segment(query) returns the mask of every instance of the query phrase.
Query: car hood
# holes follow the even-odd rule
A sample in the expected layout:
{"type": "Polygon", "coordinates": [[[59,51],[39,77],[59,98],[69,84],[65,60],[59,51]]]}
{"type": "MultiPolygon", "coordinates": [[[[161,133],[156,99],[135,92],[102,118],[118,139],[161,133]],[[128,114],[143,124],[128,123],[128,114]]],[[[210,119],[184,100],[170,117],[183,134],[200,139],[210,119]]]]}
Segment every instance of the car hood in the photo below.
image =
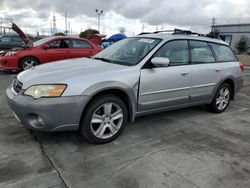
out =
{"type": "Polygon", "coordinates": [[[110,78],[114,71],[116,75],[122,74],[118,72],[129,68],[130,67],[109,63],[98,60],[86,58],[78,58],[74,59],[59,61],[46,64],[37,66],[30,69],[21,73],[17,76],[18,80],[23,83],[23,88],[26,89],[32,85],[39,84],[61,83],[70,84],[80,81],[87,81],[91,82],[94,80],[106,78],[110,78]]]}
{"type": "Polygon", "coordinates": [[[33,44],[29,37],[14,23],[12,25],[12,30],[14,30],[20,37],[25,43],[27,46],[32,46],[33,44]]]}

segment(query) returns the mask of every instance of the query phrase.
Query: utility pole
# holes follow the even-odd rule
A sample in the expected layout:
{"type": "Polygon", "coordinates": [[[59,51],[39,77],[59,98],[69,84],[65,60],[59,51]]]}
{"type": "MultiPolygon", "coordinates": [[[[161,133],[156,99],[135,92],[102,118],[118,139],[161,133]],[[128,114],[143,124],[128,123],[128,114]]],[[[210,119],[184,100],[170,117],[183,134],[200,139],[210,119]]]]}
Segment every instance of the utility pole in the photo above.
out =
{"type": "Polygon", "coordinates": [[[66,30],[68,29],[67,26],[67,12],[65,12],[65,35],[67,36],[68,31],[66,30]]]}
{"type": "Polygon", "coordinates": [[[100,17],[103,13],[104,11],[103,10],[95,9],[95,11],[98,17],[98,30],[100,33],[100,17]]]}
{"type": "Polygon", "coordinates": [[[212,18],[212,25],[213,27],[216,23],[216,20],[213,16],[212,18]]]}
{"type": "Polygon", "coordinates": [[[105,34],[105,26],[103,26],[103,34],[105,34]]]}
{"type": "Polygon", "coordinates": [[[52,23],[50,21],[50,31],[51,37],[53,34],[52,27],[52,23]]]}
{"type": "Polygon", "coordinates": [[[68,34],[71,35],[70,30],[70,21],[68,21],[68,34]]]}
{"type": "Polygon", "coordinates": [[[53,15],[53,23],[52,30],[52,34],[53,36],[56,32],[57,34],[56,22],[56,18],[54,13],[53,15]]]}

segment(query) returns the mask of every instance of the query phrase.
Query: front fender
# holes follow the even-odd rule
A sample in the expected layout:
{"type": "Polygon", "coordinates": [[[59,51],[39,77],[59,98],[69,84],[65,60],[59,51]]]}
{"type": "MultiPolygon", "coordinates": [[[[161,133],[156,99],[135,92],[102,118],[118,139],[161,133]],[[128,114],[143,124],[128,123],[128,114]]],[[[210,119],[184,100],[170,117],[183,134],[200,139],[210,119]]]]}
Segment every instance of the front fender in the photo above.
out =
{"type": "Polygon", "coordinates": [[[105,82],[100,82],[93,85],[87,88],[82,94],[83,95],[91,96],[89,97],[89,101],[90,100],[97,94],[101,92],[113,89],[116,89],[122,91],[127,94],[128,97],[130,102],[129,107],[130,105],[130,120],[133,121],[134,121],[136,112],[137,104],[137,98],[138,86],[138,82],[137,82],[131,87],[121,82],[115,81],[103,81],[105,82]]]}

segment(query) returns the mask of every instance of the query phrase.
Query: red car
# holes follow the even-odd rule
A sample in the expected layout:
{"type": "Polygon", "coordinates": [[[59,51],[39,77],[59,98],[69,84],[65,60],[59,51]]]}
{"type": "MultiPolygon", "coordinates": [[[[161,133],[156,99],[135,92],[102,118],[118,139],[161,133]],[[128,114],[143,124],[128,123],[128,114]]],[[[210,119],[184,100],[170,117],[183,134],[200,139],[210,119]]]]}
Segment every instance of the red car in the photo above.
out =
{"type": "Polygon", "coordinates": [[[13,24],[12,29],[17,32],[24,41],[26,45],[21,48],[14,48],[5,52],[1,52],[0,57],[0,69],[10,70],[26,70],[32,67],[40,64],[47,63],[59,60],[74,58],[85,57],[91,57],[103,49],[88,40],[80,38],[64,36],[57,36],[45,38],[33,43],[21,29],[17,25],[13,24]]]}

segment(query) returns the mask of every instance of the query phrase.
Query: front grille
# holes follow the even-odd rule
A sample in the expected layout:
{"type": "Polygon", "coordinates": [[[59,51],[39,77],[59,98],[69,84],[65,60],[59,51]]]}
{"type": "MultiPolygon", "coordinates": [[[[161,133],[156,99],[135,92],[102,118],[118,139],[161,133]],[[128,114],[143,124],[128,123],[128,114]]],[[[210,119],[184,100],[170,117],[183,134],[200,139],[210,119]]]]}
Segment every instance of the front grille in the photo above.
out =
{"type": "Polygon", "coordinates": [[[19,81],[17,80],[19,79],[15,79],[13,83],[13,88],[15,92],[19,93],[21,91],[23,84],[19,81]]]}

